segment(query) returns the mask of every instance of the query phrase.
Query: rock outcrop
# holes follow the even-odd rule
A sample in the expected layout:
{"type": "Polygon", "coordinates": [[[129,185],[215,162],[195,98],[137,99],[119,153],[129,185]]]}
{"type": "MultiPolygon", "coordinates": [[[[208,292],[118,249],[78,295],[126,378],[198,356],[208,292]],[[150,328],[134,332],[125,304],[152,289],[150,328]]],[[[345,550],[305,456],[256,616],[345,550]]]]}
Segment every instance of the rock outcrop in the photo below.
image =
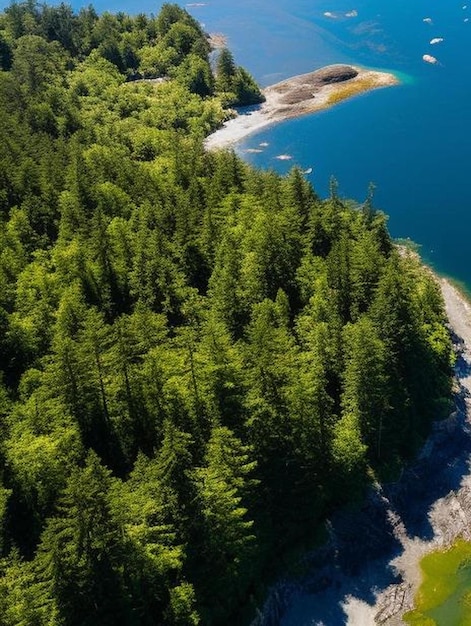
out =
{"type": "Polygon", "coordinates": [[[310,99],[315,96],[323,87],[351,80],[357,77],[359,73],[357,69],[348,65],[330,65],[312,72],[300,75],[272,86],[270,89],[281,95],[280,104],[287,105],[293,105],[310,99]]]}

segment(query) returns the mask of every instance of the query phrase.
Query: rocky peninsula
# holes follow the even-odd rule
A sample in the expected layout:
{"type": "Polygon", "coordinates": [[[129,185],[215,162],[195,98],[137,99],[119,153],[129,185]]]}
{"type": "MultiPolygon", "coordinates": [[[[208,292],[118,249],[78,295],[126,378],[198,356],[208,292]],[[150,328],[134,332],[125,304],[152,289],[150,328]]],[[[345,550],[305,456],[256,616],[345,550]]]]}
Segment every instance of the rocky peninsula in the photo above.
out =
{"type": "Polygon", "coordinates": [[[266,101],[260,105],[243,108],[235,112],[235,116],[207,138],[205,144],[208,149],[221,148],[232,144],[252,133],[275,122],[326,109],[350,97],[378,88],[399,84],[398,78],[392,74],[371,70],[349,65],[335,64],[304,74],[293,77],[268,87],[262,91],[266,101]]]}

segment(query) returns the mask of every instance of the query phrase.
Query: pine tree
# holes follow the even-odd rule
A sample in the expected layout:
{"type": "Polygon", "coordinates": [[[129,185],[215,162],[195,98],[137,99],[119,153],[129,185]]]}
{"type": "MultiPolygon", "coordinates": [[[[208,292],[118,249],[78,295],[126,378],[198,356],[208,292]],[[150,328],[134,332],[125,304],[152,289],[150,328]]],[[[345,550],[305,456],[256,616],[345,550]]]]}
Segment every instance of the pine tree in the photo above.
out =
{"type": "Polygon", "coordinates": [[[41,578],[48,584],[56,600],[59,613],[66,623],[72,625],[90,623],[90,617],[102,624],[130,623],[130,609],[128,605],[128,596],[124,587],[122,567],[122,531],[111,513],[109,494],[112,482],[110,472],[103,467],[95,454],[90,452],[84,468],[77,468],[71,475],[61,501],[60,515],[50,520],[43,536],[37,559],[37,565],[41,578]]]}
{"type": "Polygon", "coordinates": [[[253,521],[247,519],[247,510],[244,505],[247,501],[253,481],[249,478],[255,467],[255,463],[249,459],[249,450],[227,428],[219,427],[214,429],[209,440],[205,458],[205,465],[195,469],[193,473],[197,491],[197,525],[198,537],[193,545],[190,555],[192,567],[196,568],[199,590],[206,602],[213,605],[213,611],[218,620],[228,619],[234,607],[234,600],[239,589],[247,584],[251,558],[254,548],[253,521]]]}
{"type": "Polygon", "coordinates": [[[368,454],[371,459],[380,460],[384,454],[383,445],[383,431],[388,426],[387,421],[389,414],[389,391],[388,370],[385,354],[384,345],[378,337],[373,324],[369,318],[363,316],[354,324],[347,325],[344,329],[345,363],[343,382],[342,409],[344,414],[354,416],[358,423],[360,429],[362,441],[368,446],[368,454]]]}

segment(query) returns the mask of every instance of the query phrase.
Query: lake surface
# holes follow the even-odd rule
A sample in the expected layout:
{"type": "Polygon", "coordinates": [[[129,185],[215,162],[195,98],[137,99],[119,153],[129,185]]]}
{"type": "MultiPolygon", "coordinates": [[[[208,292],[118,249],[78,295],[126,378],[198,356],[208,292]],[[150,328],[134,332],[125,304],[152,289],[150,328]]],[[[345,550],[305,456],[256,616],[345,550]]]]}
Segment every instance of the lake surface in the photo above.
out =
{"type": "MultiPolygon", "coordinates": [[[[250,137],[237,146],[238,153],[255,166],[286,172],[294,164],[313,169],[309,178],[320,195],[327,195],[330,177],[336,177],[341,195],[361,200],[365,197],[370,181],[376,185],[375,204],[390,216],[390,231],[394,237],[409,237],[421,245],[422,254],[437,270],[458,280],[471,290],[471,265],[469,251],[471,235],[471,75],[471,5],[467,7],[464,0],[394,0],[212,0],[199,3],[178,2],[200,20],[208,31],[225,33],[237,61],[247,67],[263,86],[330,63],[347,62],[393,71],[402,78],[402,85],[357,97],[328,111],[279,124],[250,137]],[[440,63],[432,65],[422,61],[422,54],[434,55],[440,63]],[[259,148],[260,143],[270,144],[260,154],[249,153],[247,149],[259,148]],[[281,154],[289,154],[293,158],[284,162],[275,158],[281,154]],[[443,38],[442,42],[432,45],[432,38],[443,38]]],[[[98,11],[158,12],[163,2],[118,0],[97,0],[94,4],[98,11]]],[[[77,0],[71,4],[76,9],[89,4],[88,0],[77,0]]],[[[0,0],[0,9],[9,4],[0,0]]]]}

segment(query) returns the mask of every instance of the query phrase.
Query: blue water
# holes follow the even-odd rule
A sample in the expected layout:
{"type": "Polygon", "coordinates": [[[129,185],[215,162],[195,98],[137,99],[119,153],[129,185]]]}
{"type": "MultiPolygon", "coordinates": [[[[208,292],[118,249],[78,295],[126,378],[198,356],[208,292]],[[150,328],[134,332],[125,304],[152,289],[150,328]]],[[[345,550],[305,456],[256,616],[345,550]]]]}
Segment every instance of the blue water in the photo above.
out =
{"type": "MultiPolygon", "coordinates": [[[[285,172],[294,164],[313,169],[310,179],[320,195],[326,195],[331,176],[336,176],[341,194],[360,200],[365,197],[370,181],[376,185],[376,205],[390,216],[390,230],[394,237],[409,237],[421,245],[423,256],[441,272],[454,277],[471,289],[471,266],[468,249],[471,232],[471,135],[471,6],[463,10],[464,0],[212,0],[200,7],[181,3],[211,31],[226,34],[237,61],[246,66],[263,85],[334,62],[348,62],[391,70],[401,76],[403,85],[363,95],[325,112],[279,124],[249,138],[237,147],[238,152],[256,166],[285,172]],[[439,64],[431,65],[422,61],[423,53],[438,57],[439,64]],[[265,142],[270,145],[259,154],[245,152],[265,142]],[[292,155],[291,161],[279,161],[275,157],[281,154],[292,155]],[[429,45],[433,37],[444,37],[443,43],[429,45]],[[325,17],[324,12],[329,12],[336,17],[325,17]],[[432,25],[422,20],[431,17],[432,25]],[[358,14],[346,17],[352,10],[358,14]]],[[[95,7],[99,10],[157,13],[163,2],[118,0],[96,0],[95,7]]],[[[77,0],[71,4],[76,9],[89,4],[89,0],[77,0]]],[[[9,4],[0,0],[0,9],[9,4]]]]}
{"type": "MultiPolygon", "coordinates": [[[[471,10],[463,9],[460,2],[385,2],[377,0],[355,5],[359,17],[341,21],[330,20],[330,31],[341,54],[361,64],[390,69],[401,74],[403,85],[367,94],[322,113],[277,125],[245,141],[237,148],[253,165],[286,171],[295,163],[304,168],[313,167],[313,172],[309,178],[319,193],[326,195],[330,177],[335,176],[342,194],[360,200],[365,197],[369,181],[376,185],[376,205],[390,215],[390,230],[395,237],[409,237],[421,244],[423,256],[439,270],[471,287],[471,266],[468,245],[471,235],[471,206],[468,178],[471,174],[471,75],[469,71],[471,34],[471,22],[463,21],[471,10]],[[423,53],[435,55],[441,63],[433,66],[422,61],[423,53]],[[265,142],[271,144],[260,154],[243,152],[265,142]],[[286,153],[294,157],[289,161],[278,161],[275,156],[286,153]],[[429,45],[432,37],[444,37],[443,43],[429,45]],[[425,17],[433,18],[433,25],[422,22],[425,17]]],[[[329,10],[342,10],[334,3],[329,10]]],[[[329,62],[340,60],[334,53],[329,62]]],[[[313,19],[321,20],[312,8],[313,19]]]]}

